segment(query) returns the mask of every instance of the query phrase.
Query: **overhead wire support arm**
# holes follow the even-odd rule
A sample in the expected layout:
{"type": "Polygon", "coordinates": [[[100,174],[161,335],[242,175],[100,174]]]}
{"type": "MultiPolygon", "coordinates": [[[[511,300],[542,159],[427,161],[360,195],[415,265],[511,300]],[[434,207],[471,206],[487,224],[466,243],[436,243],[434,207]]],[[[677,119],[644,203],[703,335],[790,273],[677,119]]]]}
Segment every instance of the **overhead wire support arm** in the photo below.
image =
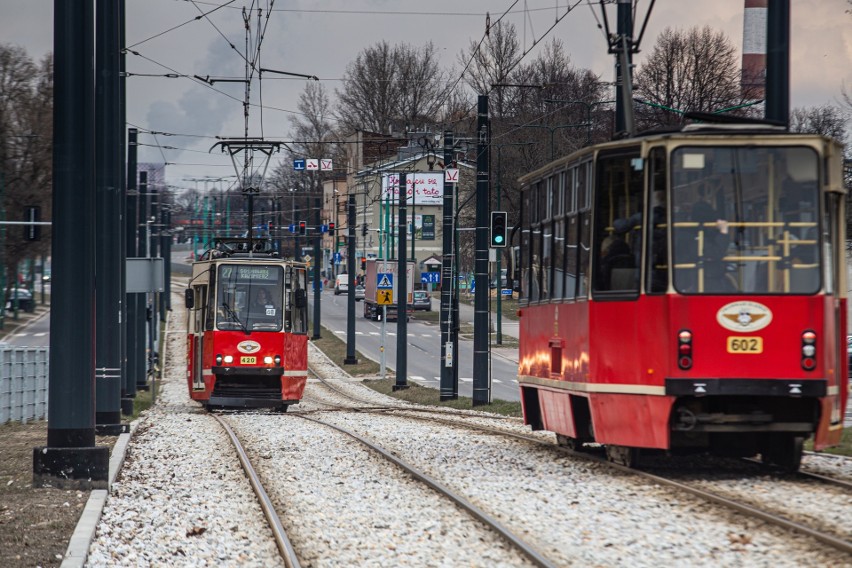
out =
{"type": "Polygon", "coordinates": [[[264,68],[260,68],[259,71],[262,72],[298,77],[304,78],[312,80],[319,81],[318,76],[312,75],[282,71],[272,69],[264,68]]]}
{"type": "Polygon", "coordinates": [[[243,139],[228,139],[219,141],[210,148],[211,153],[216,146],[221,148],[222,152],[226,152],[230,155],[240,187],[241,191],[245,193],[255,192],[259,191],[259,188],[253,187],[248,187],[252,177],[240,176],[241,166],[237,164],[235,157],[237,154],[245,152],[260,152],[266,156],[263,165],[263,171],[260,177],[260,181],[264,180],[265,176],[270,160],[271,155],[279,151],[283,143],[279,141],[271,141],[258,138],[245,138],[243,139]]]}

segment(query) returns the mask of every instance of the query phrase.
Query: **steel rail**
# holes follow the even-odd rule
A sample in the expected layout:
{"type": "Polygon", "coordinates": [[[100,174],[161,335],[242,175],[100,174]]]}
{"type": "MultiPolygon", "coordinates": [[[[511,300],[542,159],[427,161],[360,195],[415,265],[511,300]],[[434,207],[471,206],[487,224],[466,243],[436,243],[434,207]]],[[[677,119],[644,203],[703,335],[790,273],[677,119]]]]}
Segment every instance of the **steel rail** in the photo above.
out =
{"type": "MultiPolygon", "coordinates": [[[[673,480],[640,470],[629,468],[590,454],[572,450],[529,436],[480,425],[440,418],[409,415],[411,419],[444,423],[455,426],[459,426],[527,441],[553,448],[566,453],[604,465],[624,473],[631,473],[657,483],[681,490],[703,499],[726,507],[783,528],[805,535],[847,554],[852,554],[852,542],[846,541],[833,535],[822,532],[773,513],[762,510],[757,507],[743,503],[673,480]]],[[[393,407],[381,410],[352,407],[344,410],[366,413],[384,414],[389,410],[402,413],[411,411],[418,412],[429,412],[446,416],[451,413],[429,409],[424,410],[393,407]]],[[[814,478],[820,481],[837,485],[843,485],[847,482],[811,473],[799,472],[802,476],[814,478]]],[[[320,377],[322,382],[343,396],[363,402],[332,387],[320,377]]]]}
{"type": "Polygon", "coordinates": [[[302,414],[290,414],[290,415],[331,428],[356,440],[443,496],[449,499],[500,535],[505,540],[511,544],[536,565],[545,568],[556,567],[540,553],[506,528],[497,520],[467,500],[425,473],[389,453],[374,443],[342,427],[302,414]]]}
{"type": "Polygon", "coordinates": [[[253,467],[241,443],[226,421],[215,414],[211,414],[220,424],[229,436],[237,452],[239,459],[253,489],[270,527],[277,547],[287,568],[300,568],[300,563],[278,515],[256,472],[253,467]]]}

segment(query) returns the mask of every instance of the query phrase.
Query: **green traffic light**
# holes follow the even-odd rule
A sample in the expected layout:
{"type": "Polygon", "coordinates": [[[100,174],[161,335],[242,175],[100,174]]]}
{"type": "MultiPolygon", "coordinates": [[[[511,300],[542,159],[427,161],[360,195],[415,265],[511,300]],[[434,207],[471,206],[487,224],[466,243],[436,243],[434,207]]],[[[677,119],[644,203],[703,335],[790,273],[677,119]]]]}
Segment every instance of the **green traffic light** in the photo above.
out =
{"type": "Polygon", "coordinates": [[[497,236],[495,236],[494,241],[499,244],[503,242],[503,237],[499,235],[497,236]]]}

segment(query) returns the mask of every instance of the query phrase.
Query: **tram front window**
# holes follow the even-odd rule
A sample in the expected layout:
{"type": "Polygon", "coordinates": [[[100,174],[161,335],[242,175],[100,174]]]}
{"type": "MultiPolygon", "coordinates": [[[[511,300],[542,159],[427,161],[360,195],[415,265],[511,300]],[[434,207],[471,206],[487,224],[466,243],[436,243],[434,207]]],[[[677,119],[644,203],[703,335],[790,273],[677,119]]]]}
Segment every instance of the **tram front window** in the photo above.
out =
{"type": "Polygon", "coordinates": [[[270,265],[221,265],[218,272],[216,305],[217,309],[217,329],[222,330],[261,331],[279,331],[283,327],[283,271],[280,266],[270,265]]]}
{"type": "Polygon", "coordinates": [[[672,153],[671,191],[674,279],[674,287],[681,294],[814,294],[820,289],[820,257],[818,156],[812,149],[801,147],[732,147],[680,147],[672,153]]]}

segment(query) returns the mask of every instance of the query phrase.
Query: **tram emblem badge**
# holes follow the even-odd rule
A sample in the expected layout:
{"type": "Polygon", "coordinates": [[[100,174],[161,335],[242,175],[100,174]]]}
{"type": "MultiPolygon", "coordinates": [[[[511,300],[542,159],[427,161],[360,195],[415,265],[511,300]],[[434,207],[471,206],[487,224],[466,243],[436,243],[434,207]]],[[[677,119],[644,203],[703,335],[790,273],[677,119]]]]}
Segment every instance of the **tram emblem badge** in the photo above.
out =
{"type": "Polygon", "coordinates": [[[719,309],[717,313],[717,320],[720,325],[725,328],[733,331],[744,332],[754,332],[766,327],[772,322],[772,313],[769,308],[757,302],[749,301],[738,301],[727,304],[719,309]]]}
{"type": "Polygon", "coordinates": [[[241,342],[237,345],[237,349],[242,353],[250,354],[256,352],[261,348],[260,344],[255,341],[247,340],[241,342]]]}

